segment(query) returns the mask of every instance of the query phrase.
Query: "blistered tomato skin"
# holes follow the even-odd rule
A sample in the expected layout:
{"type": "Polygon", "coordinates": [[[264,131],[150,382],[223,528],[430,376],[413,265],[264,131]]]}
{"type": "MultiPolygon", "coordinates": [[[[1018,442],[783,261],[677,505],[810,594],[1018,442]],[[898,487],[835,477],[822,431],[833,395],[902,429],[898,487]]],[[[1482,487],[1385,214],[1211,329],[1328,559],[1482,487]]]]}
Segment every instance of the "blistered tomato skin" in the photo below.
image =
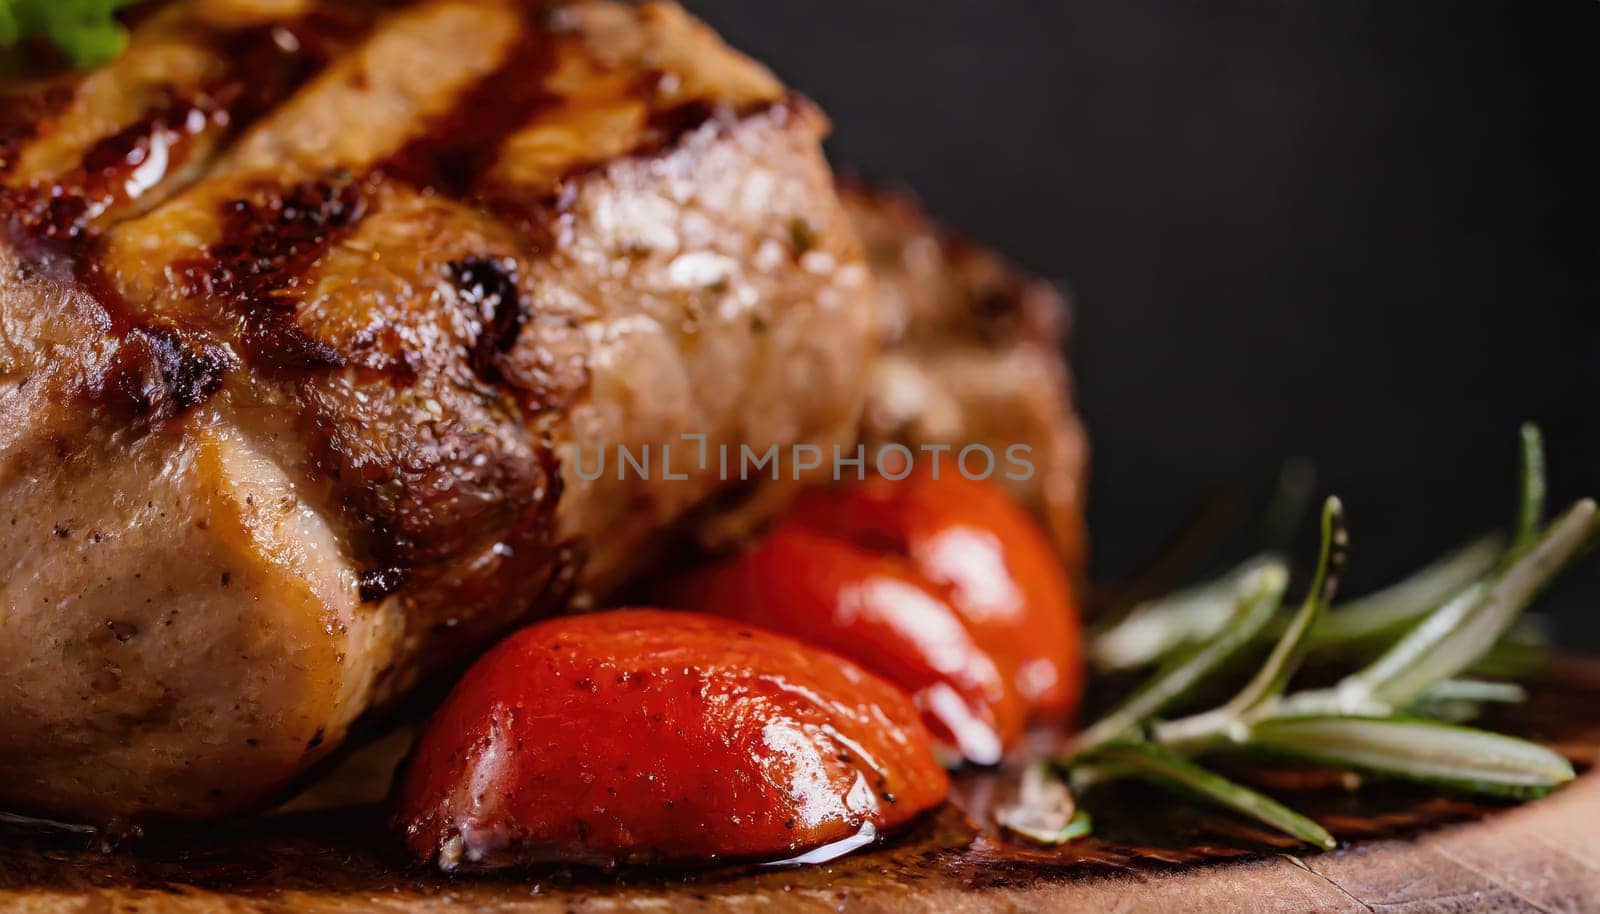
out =
{"type": "Polygon", "coordinates": [[[843,659],[740,623],[693,614],[650,610],[621,610],[552,620],[518,631],[482,658],[463,678],[430,723],[402,780],[398,818],[414,857],[449,869],[560,861],[586,863],[701,862],[727,858],[778,859],[899,826],[942,801],[949,784],[915,708],[901,691],[843,659]]]}
{"type": "Polygon", "coordinates": [[[890,554],[904,555],[928,582],[938,588],[964,620],[977,642],[994,660],[1016,690],[1031,718],[1062,718],[1075,712],[1085,683],[1080,620],[1068,572],[1042,529],[995,484],[967,479],[947,464],[936,480],[926,462],[901,481],[882,478],[807,492],[798,501],[789,515],[795,523],[890,554]]]}
{"type": "Polygon", "coordinates": [[[993,765],[1020,738],[1024,722],[1019,702],[998,669],[942,595],[928,586],[905,557],[876,553],[839,538],[821,535],[794,523],[780,523],[748,552],[690,577],[677,596],[684,606],[768,628],[850,658],[910,692],[934,734],[970,762],[993,765]]]}

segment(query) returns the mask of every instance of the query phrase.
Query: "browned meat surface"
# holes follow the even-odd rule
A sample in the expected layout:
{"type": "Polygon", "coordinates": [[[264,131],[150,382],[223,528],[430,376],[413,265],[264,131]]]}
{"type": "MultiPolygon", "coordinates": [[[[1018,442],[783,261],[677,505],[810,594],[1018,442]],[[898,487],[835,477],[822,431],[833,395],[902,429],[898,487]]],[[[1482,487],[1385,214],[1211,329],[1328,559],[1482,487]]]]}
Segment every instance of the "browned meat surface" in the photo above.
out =
{"type": "Polygon", "coordinates": [[[849,189],[842,199],[862,241],[879,290],[879,337],[884,350],[875,367],[863,432],[868,440],[951,445],[955,452],[970,444],[983,444],[1000,457],[1011,444],[1026,445],[1035,471],[1030,479],[1006,481],[1012,492],[1044,520],[1069,563],[1081,570],[1086,553],[1083,515],[1087,465],[1087,440],[1072,408],[1070,378],[1062,354],[1069,318],[1068,305],[1051,284],[1022,274],[992,252],[940,231],[905,195],[849,189]]]}
{"type": "Polygon", "coordinates": [[[855,436],[875,340],[869,279],[818,147],[821,115],[668,3],[582,2],[551,8],[505,0],[424,0],[396,8],[286,0],[185,0],[147,17],[123,57],[94,74],[5,89],[0,126],[0,807],[79,819],[211,816],[259,803],[338,745],[355,719],[528,614],[563,605],[574,591],[602,590],[631,569],[650,538],[718,486],[690,464],[686,481],[578,477],[569,449],[672,444],[683,433],[707,433],[710,445],[848,441],[855,436]]]}

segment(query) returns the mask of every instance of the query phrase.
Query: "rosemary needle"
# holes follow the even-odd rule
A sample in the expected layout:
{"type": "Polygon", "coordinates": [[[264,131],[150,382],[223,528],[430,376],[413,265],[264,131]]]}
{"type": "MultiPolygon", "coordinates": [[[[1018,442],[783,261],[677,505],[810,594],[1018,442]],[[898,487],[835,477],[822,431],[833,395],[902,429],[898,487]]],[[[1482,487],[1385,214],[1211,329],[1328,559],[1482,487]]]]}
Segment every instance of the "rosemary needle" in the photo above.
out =
{"type": "Polygon", "coordinates": [[[1094,777],[1130,777],[1233,810],[1323,849],[1330,849],[1337,845],[1333,836],[1311,819],[1256,791],[1233,782],[1165,748],[1149,742],[1115,741],[1099,747],[1082,761],[1094,769],[1094,777]]]}
{"type": "Polygon", "coordinates": [[[1075,736],[1071,752],[1079,752],[1122,735],[1188,694],[1194,686],[1232,656],[1265,626],[1280,605],[1288,578],[1287,567],[1274,562],[1257,569],[1241,582],[1233,613],[1223,628],[1194,650],[1172,662],[1154,675],[1108,714],[1075,736]]]}

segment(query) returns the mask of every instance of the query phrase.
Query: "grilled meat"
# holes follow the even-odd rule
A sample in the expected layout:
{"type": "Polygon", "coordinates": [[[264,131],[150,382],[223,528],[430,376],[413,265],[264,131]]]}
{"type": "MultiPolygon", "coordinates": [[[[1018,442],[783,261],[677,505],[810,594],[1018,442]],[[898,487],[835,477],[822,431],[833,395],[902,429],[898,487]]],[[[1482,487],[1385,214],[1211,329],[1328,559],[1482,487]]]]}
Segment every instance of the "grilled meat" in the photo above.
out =
{"type": "Polygon", "coordinates": [[[591,601],[646,564],[670,529],[706,511],[724,484],[689,460],[702,433],[707,445],[852,444],[863,429],[871,441],[1033,443],[1040,474],[1020,487],[1070,549],[1080,550],[1081,437],[1067,405],[1056,347],[1059,300],[977,250],[942,241],[907,203],[855,195],[843,209],[819,150],[823,116],[668,2],[421,0],[400,7],[291,0],[179,0],[143,17],[124,56],[98,71],[0,89],[0,808],[80,820],[208,818],[260,804],[334,750],[364,712],[387,705],[433,671],[456,666],[518,620],[591,601]],[[648,445],[657,460],[648,478],[576,464],[648,445]],[[854,229],[862,230],[884,281],[875,293],[854,229]]]}
{"type": "MultiPolygon", "coordinates": [[[[965,446],[984,445],[1000,460],[1009,446],[1023,444],[1035,472],[1025,480],[994,476],[1045,522],[1070,567],[1081,571],[1085,561],[1084,501],[1087,463],[1087,439],[1072,407],[1070,379],[1062,354],[1070,313],[1066,302],[1052,285],[1021,273],[992,252],[940,230],[907,195],[851,187],[841,197],[862,241],[878,288],[878,333],[883,352],[874,369],[862,433],[868,441],[950,446],[952,460],[965,446]]],[[[984,466],[975,454],[974,472],[984,466]]]]}
{"type": "Polygon", "coordinates": [[[579,476],[568,452],[678,443],[681,433],[752,446],[853,440],[874,344],[869,280],[818,146],[824,118],[672,5],[584,2],[550,7],[502,0],[426,0],[399,9],[283,0],[187,0],[148,16],[122,58],[92,74],[11,90],[0,112],[0,806],[77,819],[210,817],[256,804],[334,748],[356,718],[525,617],[622,578],[648,538],[718,487],[711,473],[674,461],[687,480],[579,476]]]}

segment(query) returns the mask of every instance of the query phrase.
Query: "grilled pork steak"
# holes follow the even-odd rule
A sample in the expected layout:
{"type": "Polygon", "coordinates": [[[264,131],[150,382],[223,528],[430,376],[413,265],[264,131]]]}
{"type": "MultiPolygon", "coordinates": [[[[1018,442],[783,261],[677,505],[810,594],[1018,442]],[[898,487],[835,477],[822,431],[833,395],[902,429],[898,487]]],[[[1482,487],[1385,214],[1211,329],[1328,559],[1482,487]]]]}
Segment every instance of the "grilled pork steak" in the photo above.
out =
{"type": "Polygon", "coordinates": [[[645,540],[719,485],[676,454],[686,480],[578,476],[568,453],[676,442],[686,432],[733,444],[853,441],[874,345],[869,279],[818,146],[823,117],[670,4],[586,2],[551,7],[500,0],[426,0],[399,8],[276,0],[192,0],[163,7],[139,25],[124,56],[93,74],[8,90],[0,121],[0,807],[78,819],[211,817],[261,801],[338,744],[355,718],[524,617],[626,575],[645,540]]]}
{"type": "Polygon", "coordinates": [[[691,462],[682,434],[706,434],[708,447],[852,443],[864,428],[871,440],[1029,442],[1047,456],[1023,491],[1075,543],[1082,443],[1065,402],[1051,316],[1060,303],[981,253],[944,244],[908,206],[858,198],[844,211],[818,147],[823,116],[669,3],[418,0],[400,7],[293,0],[180,0],[145,16],[120,59],[94,72],[0,89],[0,809],[85,820],[207,818],[258,804],[335,749],[357,717],[476,650],[516,621],[603,593],[643,564],[666,531],[723,485],[691,462]],[[579,472],[571,457],[653,447],[651,478],[579,472]],[[866,234],[886,281],[875,294],[851,221],[866,234]],[[664,444],[676,450],[670,479],[660,461],[664,444]]]}
{"type": "MultiPolygon", "coordinates": [[[[862,420],[862,437],[879,444],[894,442],[914,447],[947,445],[946,468],[962,447],[978,442],[999,454],[1012,445],[1026,445],[1036,471],[1031,479],[999,480],[1047,526],[1071,572],[1081,576],[1085,554],[1083,506],[1088,447],[1082,426],[1072,410],[1068,370],[1061,354],[1069,319],[1068,304],[1052,285],[1024,274],[992,252],[950,234],[932,222],[907,194],[848,186],[840,196],[851,223],[863,241],[874,277],[876,318],[883,350],[875,361],[862,420]]],[[[390,792],[390,777],[416,734],[404,726],[374,743],[359,749],[313,783],[285,808],[298,811],[383,802],[390,792]]],[[[797,487],[774,483],[734,504],[713,504],[693,518],[692,537],[714,552],[739,547],[745,537],[761,534],[797,487]]],[[[651,573],[647,568],[644,592],[653,593],[651,573]]]]}

